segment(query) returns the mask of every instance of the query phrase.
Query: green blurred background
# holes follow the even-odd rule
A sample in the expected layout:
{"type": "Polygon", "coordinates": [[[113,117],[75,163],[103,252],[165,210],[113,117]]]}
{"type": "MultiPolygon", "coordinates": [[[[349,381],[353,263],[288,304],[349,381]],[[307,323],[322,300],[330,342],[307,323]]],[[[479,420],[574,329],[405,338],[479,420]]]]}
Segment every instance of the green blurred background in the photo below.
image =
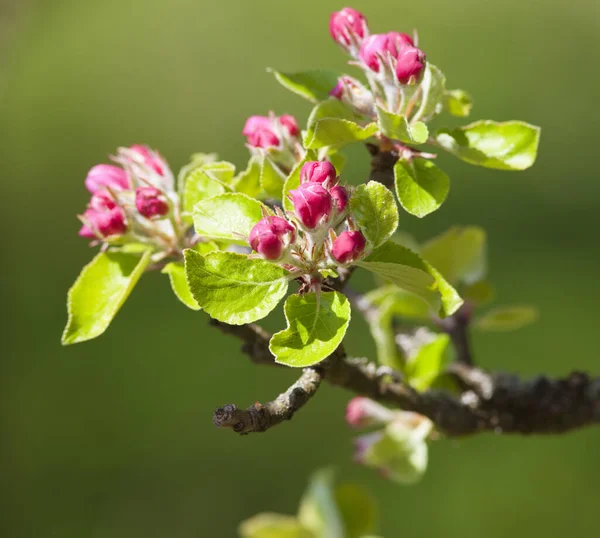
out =
{"type": "MultiPolygon", "coordinates": [[[[206,315],[189,311],[176,301],[163,274],[146,275],[108,332],[96,341],[62,349],[58,343],[66,318],[64,302],[67,289],[92,252],[78,236],[76,215],[88,200],[83,183],[87,170],[121,145],[143,142],[160,149],[177,171],[195,151],[214,151],[242,167],[247,155],[240,132],[247,115],[274,111],[295,113],[304,122],[310,106],[278,86],[264,70],[267,65],[290,71],[317,67],[341,69],[345,58],[327,35],[328,13],[343,6],[336,1],[182,0],[25,1],[1,2],[0,155],[2,170],[2,342],[0,364],[0,535],[9,538],[155,538],[234,537],[238,522],[261,510],[293,513],[310,472],[321,465],[336,464],[341,479],[367,484],[381,502],[383,536],[472,537],[590,536],[596,532],[600,502],[600,429],[589,429],[561,437],[537,438],[482,436],[433,444],[429,471],[419,486],[396,486],[351,463],[353,433],[344,425],[343,412],[349,394],[326,386],[294,420],[265,434],[242,437],[212,427],[211,410],[225,403],[247,404],[272,398],[294,378],[295,372],[255,367],[240,353],[238,343],[207,327],[206,315]]],[[[597,371],[599,229],[597,155],[600,5],[596,0],[483,2],[476,0],[354,1],[354,5],[366,13],[373,31],[417,29],[429,59],[445,70],[450,86],[467,89],[476,97],[473,118],[522,119],[543,126],[540,156],[535,168],[520,174],[474,168],[442,155],[439,161],[453,179],[451,195],[441,210],[423,221],[403,214],[402,226],[422,240],[455,224],[480,224],[489,230],[491,268],[500,303],[538,304],[542,314],[537,325],[508,335],[476,335],[474,345],[481,365],[531,375],[542,371],[561,375],[574,368],[597,371]]],[[[345,177],[352,182],[363,181],[369,167],[364,148],[352,147],[345,177]]],[[[353,354],[373,354],[364,324],[356,316],[347,347],[353,354]]],[[[282,323],[280,312],[267,322],[272,329],[282,323]]]]}

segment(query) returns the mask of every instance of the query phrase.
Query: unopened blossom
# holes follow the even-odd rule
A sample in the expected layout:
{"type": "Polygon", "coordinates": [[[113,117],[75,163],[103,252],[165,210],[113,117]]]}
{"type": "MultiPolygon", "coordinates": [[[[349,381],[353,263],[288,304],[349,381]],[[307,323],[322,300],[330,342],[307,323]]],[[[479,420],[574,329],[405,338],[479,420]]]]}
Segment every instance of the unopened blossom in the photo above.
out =
{"type": "Polygon", "coordinates": [[[334,185],[337,180],[337,172],[333,164],[328,161],[309,161],[304,164],[301,170],[300,179],[302,184],[312,182],[320,183],[326,188],[334,185]]]}
{"type": "Polygon", "coordinates": [[[330,194],[319,182],[302,183],[299,188],[294,190],[290,191],[290,196],[294,209],[295,214],[303,225],[309,229],[313,229],[328,219],[332,209],[332,200],[330,194]]]}
{"type": "Polygon", "coordinates": [[[253,250],[262,255],[265,259],[272,260],[279,260],[289,244],[294,242],[296,229],[284,218],[277,216],[269,216],[262,219],[252,228],[249,238],[249,242],[253,250]]]}
{"type": "Polygon", "coordinates": [[[344,213],[347,207],[349,199],[349,194],[346,188],[340,185],[337,185],[330,189],[330,195],[332,199],[338,214],[344,213]]]}
{"type": "Polygon", "coordinates": [[[135,196],[135,204],[138,211],[141,215],[149,219],[164,216],[168,214],[170,210],[168,199],[162,191],[154,187],[140,187],[136,189],[135,196]]]}
{"type": "Polygon", "coordinates": [[[127,174],[125,170],[117,166],[104,164],[100,164],[93,167],[88,173],[85,182],[85,186],[92,194],[101,189],[109,188],[115,191],[130,189],[130,182],[127,174]]]}
{"type": "Polygon", "coordinates": [[[358,47],[363,40],[369,33],[366,19],[363,14],[352,8],[346,7],[341,10],[331,14],[329,24],[329,30],[332,37],[343,49],[351,53],[358,47]]]}
{"type": "Polygon", "coordinates": [[[361,256],[365,249],[366,244],[366,240],[363,234],[359,231],[343,231],[334,241],[331,250],[332,257],[339,263],[344,264],[357,260],[361,256]]]}

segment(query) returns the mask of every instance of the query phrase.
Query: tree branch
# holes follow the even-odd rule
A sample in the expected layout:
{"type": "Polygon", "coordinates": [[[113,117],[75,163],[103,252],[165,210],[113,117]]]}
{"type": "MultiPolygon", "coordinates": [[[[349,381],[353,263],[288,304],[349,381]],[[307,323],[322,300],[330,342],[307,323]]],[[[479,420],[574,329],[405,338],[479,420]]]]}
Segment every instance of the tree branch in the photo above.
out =
{"type": "MultiPolygon", "coordinates": [[[[482,432],[529,434],[556,434],[600,423],[600,378],[590,378],[585,373],[574,372],[562,379],[550,379],[542,375],[527,382],[515,376],[501,373],[491,374],[463,363],[457,363],[451,367],[451,371],[460,378],[465,389],[459,397],[444,391],[432,390],[420,393],[399,380],[399,376],[392,376],[387,369],[378,368],[364,359],[348,359],[341,351],[320,365],[319,375],[331,384],[405,410],[417,412],[430,418],[442,433],[450,437],[459,437],[482,432]]],[[[249,354],[253,361],[262,364],[276,364],[268,349],[269,334],[265,331],[247,330],[243,327],[236,327],[228,331],[244,341],[243,350],[249,354]]],[[[307,396],[294,411],[306,402],[307,396]]],[[[292,415],[285,415],[277,423],[292,415]]]]}
{"type": "Polygon", "coordinates": [[[247,434],[253,432],[263,432],[277,425],[286,420],[290,420],[299,409],[304,406],[316,392],[323,378],[323,370],[319,368],[305,368],[300,377],[288,390],[281,394],[274,400],[263,405],[258,402],[244,410],[237,408],[234,404],[229,404],[214,411],[213,422],[218,427],[228,427],[241,434],[247,434]]]}

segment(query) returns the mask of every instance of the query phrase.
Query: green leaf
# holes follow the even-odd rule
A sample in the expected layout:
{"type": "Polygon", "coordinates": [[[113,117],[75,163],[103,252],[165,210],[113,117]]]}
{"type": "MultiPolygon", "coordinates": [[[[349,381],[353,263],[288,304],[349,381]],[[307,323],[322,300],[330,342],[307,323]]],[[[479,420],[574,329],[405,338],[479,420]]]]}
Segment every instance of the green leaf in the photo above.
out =
{"type": "Polygon", "coordinates": [[[401,288],[418,296],[428,303],[434,310],[438,310],[440,316],[445,317],[452,314],[464,303],[458,294],[439,272],[413,252],[402,246],[389,241],[374,251],[366,258],[355,264],[377,274],[401,288]]]}
{"type": "Polygon", "coordinates": [[[371,494],[364,488],[358,485],[349,483],[338,486],[335,490],[335,499],[337,507],[343,521],[346,532],[346,538],[363,538],[367,535],[375,532],[378,526],[378,512],[375,500],[371,494]]]}
{"type": "Polygon", "coordinates": [[[318,153],[314,150],[307,150],[306,154],[302,160],[297,164],[286,179],[284,184],[282,198],[282,202],[283,208],[287,211],[294,211],[293,205],[288,197],[289,191],[297,189],[300,185],[300,177],[302,168],[305,163],[311,161],[318,160],[318,153]]]}
{"type": "Polygon", "coordinates": [[[490,282],[486,280],[481,280],[470,285],[464,286],[461,290],[461,294],[464,300],[472,303],[477,307],[490,303],[495,298],[495,292],[490,282]]]}
{"type": "Polygon", "coordinates": [[[461,283],[472,284],[484,278],[487,270],[486,241],[486,233],[482,228],[471,226],[469,227],[454,227],[424,244],[421,249],[421,255],[437,269],[448,281],[454,285],[461,283]]]}
{"type": "Polygon", "coordinates": [[[92,339],[104,333],[149,264],[151,251],[147,250],[141,255],[132,253],[112,252],[99,253],[89,264],[85,266],[68,293],[67,305],[68,309],[68,322],[62,336],[62,344],[67,345],[81,342],[92,339]]]}
{"type": "Polygon", "coordinates": [[[371,181],[366,184],[360,185],[351,196],[350,203],[351,211],[358,226],[366,238],[373,247],[378,247],[390,238],[397,228],[399,219],[397,207],[393,195],[388,188],[376,181],[371,181]]]}
{"type": "Polygon", "coordinates": [[[450,181],[447,175],[430,160],[415,158],[408,161],[402,159],[398,160],[394,167],[396,192],[401,205],[409,213],[421,218],[431,213],[439,208],[445,200],[448,194],[450,186],[450,181]]]}
{"type": "Polygon", "coordinates": [[[466,117],[470,114],[472,107],[472,98],[468,93],[459,89],[454,90],[447,90],[444,96],[444,110],[456,117],[466,117]]]}
{"type": "Polygon", "coordinates": [[[540,135],[540,128],[520,121],[497,122],[491,121],[479,121],[463,127],[454,129],[442,129],[436,135],[437,144],[467,163],[489,168],[505,170],[523,170],[532,166],[536,158],[540,135]]]}
{"type": "Polygon", "coordinates": [[[316,103],[327,100],[330,92],[336,85],[340,75],[335,72],[323,70],[312,70],[296,73],[283,73],[269,68],[268,71],[272,72],[279,83],[289,90],[312,102],[316,103]]]}
{"type": "Polygon", "coordinates": [[[386,286],[374,289],[365,296],[372,304],[383,310],[386,304],[392,315],[396,316],[424,321],[430,319],[430,312],[425,302],[417,296],[402,289],[394,285],[386,285],[386,286]]]}
{"type": "Polygon", "coordinates": [[[304,295],[292,295],[287,299],[284,309],[288,325],[286,329],[273,335],[270,342],[270,349],[278,363],[294,367],[304,367],[319,363],[333,353],[343,339],[350,320],[350,305],[348,299],[342,294],[338,292],[321,292],[318,297],[316,293],[308,293],[304,295]]]}
{"type": "Polygon", "coordinates": [[[266,154],[261,160],[261,166],[260,185],[267,195],[267,196],[276,200],[282,200],[282,193],[286,176],[279,168],[266,154]]]}
{"type": "Polygon", "coordinates": [[[386,427],[384,434],[368,448],[364,456],[365,464],[381,469],[386,477],[403,484],[414,484],[420,480],[426,470],[428,462],[428,448],[425,440],[431,431],[432,424],[429,420],[425,420],[415,428],[407,425],[400,421],[391,422],[386,427]]]}
{"type": "Polygon", "coordinates": [[[449,352],[450,339],[447,334],[440,334],[432,341],[422,346],[415,355],[406,362],[405,372],[409,382],[412,387],[419,391],[427,390],[434,382],[445,370],[452,358],[449,352]]]}
{"type": "Polygon", "coordinates": [[[198,305],[212,317],[220,321],[234,325],[241,325],[264,318],[272,311],[286,294],[290,277],[286,270],[265,260],[250,258],[246,255],[230,252],[217,251],[208,253],[204,256],[190,249],[184,250],[186,276],[192,294],[198,305]]]}
{"type": "Polygon", "coordinates": [[[428,138],[428,131],[427,127],[424,123],[420,122],[409,124],[405,116],[389,112],[377,106],[378,125],[380,130],[386,137],[406,143],[411,144],[422,144],[426,142],[428,138]]]}
{"type": "Polygon", "coordinates": [[[177,183],[179,193],[183,192],[186,176],[192,171],[203,166],[203,165],[217,161],[218,157],[216,153],[207,154],[205,153],[196,153],[191,156],[191,162],[185,166],[181,169],[178,175],[177,183]]]}
{"type": "Polygon", "coordinates": [[[227,193],[202,200],[195,205],[193,214],[195,231],[204,238],[230,241],[237,244],[247,245],[247,239],[253,226],[263,217],[263,212],[271,213],[267,206],[249,196],[239,193],[227,193]]]}
{"type": "MultiPolygon", "coordinates": [[[[395,333],[393,322],[394,311],[393,310],[393,300],[385,297],[378,305],[374,314],[366,317],[372,337],[375,343],[378,363],[398,371],[402,371],[404,366],[401,354],[396,344],[395,333]]],[[[368,295],[364,298],[371,303],[371,297],[368,295]]],[[[394,288],[392,285],[387,288],[394,288]]]]}
{"type": "Polygon", "coordinates": [[[313,533],[302,526],[296,517],[272,513],[263,513],[255,516],[241,523],[238,529],[239,533],[242,538],[320,538],[313,533]]]}
{"type": "Polygon", "coordinates": [[[412,119],[412,123],[418,120],[425,121],[429,121],[441,111],[444,97],[446,91],[445,86],[446,78],[439,68],[427,61],[426,67],[421,84],[422,96],[420,104],[412,119]]]}
{"type": "Polygon", "coordinates": [[[378,132],[378,128],[375,123],[371,123],[364,127],[355,122],[357,116],[337,99],[328,99],[315,107],[309,117],[307,130],[304,136],[304,147],[308,149],[316,149],[328,146],[333,146],[337,148],[349,143],[366,140],[378,132]]]}
{"type": "Polygon", "coordinates": [[[322,469],[313,474],[308,487],[302,499],[298,515],[298,519],[304,527],[310,529],[317,537],[338,538],[346,538],[344,526],[340,512],[337,505],[334,490],[334,475],[331,469],[322,469]]]}
{"type": "Polygon", "coordinates": [[[250,159],[246,169],[233,179],[233,186],[235,191],[246,195],[252,198],[260,197],[262,193],[261,178],[261,160],[259,156],[255,156],[250,159]]]}
{"type": "Polygon", "coordinates": [[[184,265],[182,262],[171,262],[166,265],[161,272],[170,276],[169,277],[172,289],[177,298],[184,304],[193,310],[201,310],[191,293],[186,277],[184,265]]]}
{"type": "Polygon", "coordinates": [[[526,326],[537,321],[539,315],[536,308],[528,306],[515,306],[511,307],[501,307],[493,309],[485,314],[474,323],[475,327],[480,330],[502,332],[515,330],[526,326]]]}
{"type": "Polygon", "coordinates": [[[191,220],[191,216],[195,204],[201,200],[222,194],[228,190],[222,183],[209,173],[209,171],[203,166],[190,171],[185,177],[183,191],[183,211],[184,215],[191,220]]]}

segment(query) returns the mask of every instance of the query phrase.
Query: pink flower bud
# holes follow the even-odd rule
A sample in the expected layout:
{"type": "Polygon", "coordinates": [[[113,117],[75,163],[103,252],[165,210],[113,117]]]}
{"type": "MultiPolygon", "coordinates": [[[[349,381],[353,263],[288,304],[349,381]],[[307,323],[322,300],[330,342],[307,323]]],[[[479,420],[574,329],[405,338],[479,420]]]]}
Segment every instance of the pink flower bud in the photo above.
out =
{"type": "Polygon", "coordinates": [[[372,93],[356,79],[350,76],[344,75],[338,79],[336,86],[329,92],[331,96],[341,101],[359,115],[370,116],[375,116],[374,101],[372,93]]]}
{"type": "Polygon", "coordinates": [[[249,238],[249,242],[253,250],[259,253],[265,258],[269,260],[277,260],[281,258],[284,251],[290,243],[294,241],[295,237],[295,229],[286,219],[276,216],[268,216],[259,221],[252,229],[249,238]]]}
{"type": "Polygon", "coordinates": [[[320,183],[311,182],[302,184],[298,189],[290,191],[290,196],[294,209],[296,215],[304,226],[309,229],[314,229],[324,221],[328,219],[332,208],[332,200],[328,191],[320,183]]]}
{"type": "Polygon", "coordinates": [[[266,129],[258,129],[250,134],[247,138],[247,143],[251,146],[257,148],[263,148],[280,147],[281,142],[275,133],[270,130],[266,129]]]}
{"type": "Polygon", "coordinates": [[[334,259],[339,263],[344,264],[354,261],[360,257],[364,250],[366,245],[366,241],[364,235],[359,231],[344,231],[334,240],[331,252],[334,259]]]}
{"type": "Polygon", "coordinates": [[[278,118],[282,126],[286,129],[290,136],[295,137],[299,135],[300,131],[298,124],[295,118],[291,115],[285,114],[278,118]]]}
{"type": "Polygon", "coordinates": [[[85,223],[80,230],[78,235],[88,238],[96,238],[97,234],[103,237],[122,235],[127,229],[124,211],[117,206],[111,209],[103,211],[96,211],[92,209],[86,210],[83,216],[85,223]]]}
{"type": "Polygon", "coordinates": [[[397,413],[366,397],[354,397],[348,403],[345,417],[348,424],[352,427],[361,428],[377,424],[385,424],[393,420],[397,413]]]}
{"type": "Polygon", "coordinates": [[[361,47],[359,55],[362,62],[370,69],[376,72],[380,71],[381,62],[388,62],[390,58],[396,58],[401,51],[408,47],[412,47],[413,43],[412,38],[406,34],[395,32],[390,32],[386,34],[374,34],[364,41],[361,47]]]}
{"type": "Polygon", "coordinates": [[[330,189],[330,195],[334,203],[337,210],[338,214],[344,213],[347,207],[349,198],[348,192],[346,188],[342,186],[338,185],[330,189]]]}
{"type": "Polygon", "coordinates": [[[269,130],[271,127],[271,118],[264,116],[250,116],[247,120],[243,129],[242,134],[247,137],[251,135],[255,132],[259,130],[264,129],[269,130]]]}
{"type": "Polygon", "coordinates": [[[167,197],[158,189],[154,187],[140,187],[136,189],[135,200],[136,208],[141,215],[149,219],[163,216],[169,213],[170,209],[167,197]]]}
{"type": "Polygon", "coordinates": [[[333,164],[327,161],[309,161],[304,164],[301,170],[300,177],[302,184],[311,182],[320,183],[326,188],[335,184],[337,179],[337,173],[333,164]]]}
{"type": "Polygon", "coordinates": [[[403,84],[409,84],[413,78],[415,79],[419,77],[425,65],[426,59],[425,54],[420,49],[413,47],[407,47],[401,51],[397,57],[395,70],[398,81],[403,84]]]}
{"type": "Polygon", "coordinates": [[[346,7],[338,12],[332,13],[330,17],[329,28],[331,36],[340,46],[346,50],[350,50],[354,43],[359,44],[368,34],[368,28],[366,19],[363,14],[352,8],[346,7]]]}
{"type": "Polygon", "coordinates": [[[354,446],[355,450],[353,458],[355,462],[362,464],[367,464],[367,457],[371,448],[384,437],[384,431],[377,431],[360,436],[354,439],[354,446]]]}
{"type": "Polygon", "coordinates": [[[166,164],[160,156],[159,154],[149,148],[148,146],[135,144],[137,145],[131,145],[130,150],[131,150],[139,155],[143,161],[146,166],[151,169],[162,177],[165,173],[166,164]]]}
{"type": "Polygon", "coordinates": [[[88,209],[91,209],[99,212],[109,210],[114,208],[117,204],[108,191],[99,190],[94,193],[88,205],[88,209]]]}
{"type": "Polygon", "coordinates": [[[123,169],[113,165],[108,165],[102,164],[93,167],[88,173],[85,182],[86,188],[93,194],[99,190],[107,187],[116,191],[130,189],[130,185],[127,173],[123,169]]]}

